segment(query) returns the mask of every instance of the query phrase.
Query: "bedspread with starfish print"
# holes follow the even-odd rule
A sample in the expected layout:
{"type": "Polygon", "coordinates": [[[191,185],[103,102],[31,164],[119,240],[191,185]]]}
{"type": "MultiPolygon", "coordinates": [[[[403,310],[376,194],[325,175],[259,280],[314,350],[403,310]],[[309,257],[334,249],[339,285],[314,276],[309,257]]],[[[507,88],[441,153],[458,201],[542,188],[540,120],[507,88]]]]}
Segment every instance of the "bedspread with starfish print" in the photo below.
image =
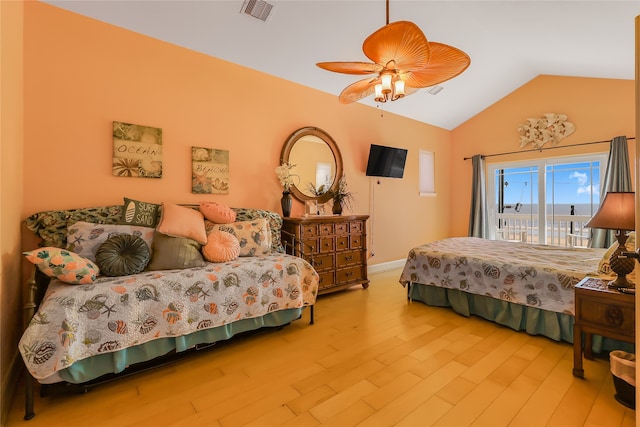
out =
{"type": "Polygon", "coordinates": [[[566,248],[555,246],[498,241],[469,237],[445,239],[415,247],[410,251],[399,281],[404,286],[410,283],[449,288],[555,312],[574,315],[574,286],[587,275],[596,273],[599,261],[607,249],[566,248]]]}
{"type": "Polygon", "coordinates": [[[28,369],[35,379],[44,379],[78,361],[102,353],[117,351],[160,338],[180,336],[244,319],[255,318],[271,312],[315,304],[318,284],[318,275],[308,262],[300,258],[278,253],[253,257],[242,257],[228,263],[209,263],[205,267],[147,272],[115,278],[101,277],[90,285],[70,285],[54,280],[49,286],[46,296],[19,342],[19,348],[28,369]]]}

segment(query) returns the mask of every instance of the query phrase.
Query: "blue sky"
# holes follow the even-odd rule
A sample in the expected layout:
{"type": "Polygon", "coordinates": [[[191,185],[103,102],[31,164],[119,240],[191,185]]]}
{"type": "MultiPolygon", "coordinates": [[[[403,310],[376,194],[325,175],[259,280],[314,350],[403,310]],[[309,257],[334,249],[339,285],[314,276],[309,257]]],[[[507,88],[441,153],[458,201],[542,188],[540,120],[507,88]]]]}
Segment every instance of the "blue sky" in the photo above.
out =
{"type": "MultiPolygon", "coordinates": [[[[587,162],[562,165],[547,166],[547,200],[554,199],[556,204],[577,204],[590,203],[593,195],[593,200],[596,205],[599,201],[599,184],[600,173],[597,161],[593,165],[587,162]]],[[[536,168],[513,168],[505,170],[505,204],[521,203],[526,204],[536,203],[538,190],[538,186],[536,168]]]]}

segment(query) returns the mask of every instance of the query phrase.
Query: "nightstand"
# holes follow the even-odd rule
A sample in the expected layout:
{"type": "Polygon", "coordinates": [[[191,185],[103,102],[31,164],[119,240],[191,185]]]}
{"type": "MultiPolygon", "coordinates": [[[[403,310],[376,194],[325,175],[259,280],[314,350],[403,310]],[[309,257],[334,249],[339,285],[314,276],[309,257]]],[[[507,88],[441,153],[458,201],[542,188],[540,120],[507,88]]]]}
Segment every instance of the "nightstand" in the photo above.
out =
{"type": "Polygon", "coordinates": [[[607,287],[608,281],[592,277],[586,277],[575,286],[575,299],[574,350],[574,361],[573,376],[583,377],[582,356],[584,347],[584,357],[590,360],[592,359],[592,333],[635,344],[635,295],[623,293],[607,287]],[[583,332],[585,337],[583,347],[583,332]]]}

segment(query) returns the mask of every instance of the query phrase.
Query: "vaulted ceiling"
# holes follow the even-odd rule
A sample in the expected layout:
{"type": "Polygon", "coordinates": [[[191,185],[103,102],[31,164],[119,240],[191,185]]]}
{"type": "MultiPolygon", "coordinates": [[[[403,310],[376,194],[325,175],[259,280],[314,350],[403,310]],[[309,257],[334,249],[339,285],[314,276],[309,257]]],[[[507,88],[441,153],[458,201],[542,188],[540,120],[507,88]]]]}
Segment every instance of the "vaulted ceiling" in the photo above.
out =
{"type": "MultiPolygon", "coordinates": [[[[471,65],[462,75],[441,84],[443,90],[435,96],[423,89],[401,100],[384,104],[384,110],[447,129],[454,128],[538,75],[542,74],[634,80],[634,17],[640,14],[640,2],[636,0],[612,1],[481,1],[450,1],[390,0],[390,21],[408,20],[417,24],[429,40],[452,45],[466,52],[471,58],[471,65]]],[[[80,14],[332,94],[337,96],[343,88],[361,78],[322,70],[314,64],[323,61],[368,61],[362,51],[362,43],[367,36],[385,24],[386,12],[385,0],[299,0],[269,1],[273,8],[266,22],[241,12],[244,0],[174,0],[66,1],[45,2],[80,14]]],[[[373,96],[359,102],[374,106],[373,96]]]]}

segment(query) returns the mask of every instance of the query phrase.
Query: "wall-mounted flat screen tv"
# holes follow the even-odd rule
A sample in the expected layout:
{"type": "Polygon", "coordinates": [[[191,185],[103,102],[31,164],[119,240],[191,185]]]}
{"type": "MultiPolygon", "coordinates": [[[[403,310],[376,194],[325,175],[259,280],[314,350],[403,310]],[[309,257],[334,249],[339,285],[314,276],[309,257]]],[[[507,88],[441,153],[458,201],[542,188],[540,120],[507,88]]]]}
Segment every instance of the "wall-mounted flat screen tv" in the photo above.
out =
{"type": "Polygon", "coordinates": [[[404,169],[408,150],[404,149],[371,144],[367,166],[366,175],[369,176],[401,178],[403,177],[404,169]]]}

